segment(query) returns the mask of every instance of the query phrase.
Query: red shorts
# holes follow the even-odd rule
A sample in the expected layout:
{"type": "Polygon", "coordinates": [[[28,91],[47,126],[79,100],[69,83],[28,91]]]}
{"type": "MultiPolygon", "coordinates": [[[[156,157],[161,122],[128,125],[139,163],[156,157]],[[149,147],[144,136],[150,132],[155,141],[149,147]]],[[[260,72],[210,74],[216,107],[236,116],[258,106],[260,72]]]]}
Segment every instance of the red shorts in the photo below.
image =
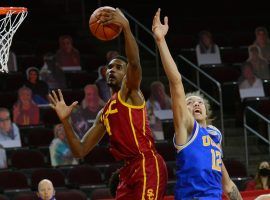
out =
{"type": "Polygon", "coordinates": [[[128,162],[126,164],[120,171],[120,182],[117,189],[116,196],[116,200],[159,200],[163,199],[166,191],[167,180],[168,178],[166,165],[163,159],[159,154],[150,152],[128,162]]]}

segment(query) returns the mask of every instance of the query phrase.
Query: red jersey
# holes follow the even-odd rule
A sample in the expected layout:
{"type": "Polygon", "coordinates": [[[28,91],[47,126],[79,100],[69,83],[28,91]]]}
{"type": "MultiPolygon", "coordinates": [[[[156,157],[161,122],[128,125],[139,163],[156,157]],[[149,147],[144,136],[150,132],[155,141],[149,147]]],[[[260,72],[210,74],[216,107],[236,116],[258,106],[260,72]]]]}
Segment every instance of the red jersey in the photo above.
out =
{"type": "Polygon", "coordinates": [[[103,122],[110,137],[110,150],[114,157],[118,160],[128,160],[136,157],[139,155],[151,153],[151,151],[156,152],[154,145],[154,141],[147,116],[145,102],[140,106],[129,105],[122,100],[119,92],[113,95],[104,108],[101,117],[101,121],[103,122]]]}
{"type": "Polygon", "coordinates": [[[162,200],[165,194],[167,181],[167,170],[166,165],[162,157],[158,154],[157,154],[154,146],[154,142],[147,117],[145,102],[140,106],[129,105],[122,100],[119,92],[112,96],[104,108],[101,117],[101,121],[103,122],[110,137],[110,151],[117,160],[125,160],[125,166],[120,169],[120,180],[116,194],[116,200],[123,200],[130,199],[137,200],[162,200]]]}

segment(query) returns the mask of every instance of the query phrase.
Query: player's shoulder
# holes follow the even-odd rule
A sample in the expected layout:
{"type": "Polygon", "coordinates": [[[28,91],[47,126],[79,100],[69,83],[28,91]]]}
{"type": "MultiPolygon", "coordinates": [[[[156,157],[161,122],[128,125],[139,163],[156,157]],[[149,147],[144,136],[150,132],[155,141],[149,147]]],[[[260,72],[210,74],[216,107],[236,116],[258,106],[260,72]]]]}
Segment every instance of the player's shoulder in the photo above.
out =
{"type": "Polygon", "coordinates": [[[219,129],[212,125],[208,125],[206,129],[207,129],[207,131],[211,137],[216,143],[221,143],[222,139],[222,135],[219,129]]]}

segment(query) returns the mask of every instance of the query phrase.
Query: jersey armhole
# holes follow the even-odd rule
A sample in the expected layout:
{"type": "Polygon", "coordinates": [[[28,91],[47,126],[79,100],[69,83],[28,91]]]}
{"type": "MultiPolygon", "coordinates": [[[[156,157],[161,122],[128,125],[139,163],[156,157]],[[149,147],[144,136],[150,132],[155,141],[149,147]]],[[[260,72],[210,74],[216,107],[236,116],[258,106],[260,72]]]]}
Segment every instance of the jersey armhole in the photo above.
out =
{"type": "Polygon", "coordinates": [[[194,126],[192,132],[192,133],[189,138],[187,143],[182,145],[177,144],[175,140],[175,136],[174,134],[173,141],[174,145],[177,150],[177,154],[178,153],[182,150],[188,146],[194,141],[198,134],[199,129],[199,125],[195,119],[194,122],[194,126]]]}

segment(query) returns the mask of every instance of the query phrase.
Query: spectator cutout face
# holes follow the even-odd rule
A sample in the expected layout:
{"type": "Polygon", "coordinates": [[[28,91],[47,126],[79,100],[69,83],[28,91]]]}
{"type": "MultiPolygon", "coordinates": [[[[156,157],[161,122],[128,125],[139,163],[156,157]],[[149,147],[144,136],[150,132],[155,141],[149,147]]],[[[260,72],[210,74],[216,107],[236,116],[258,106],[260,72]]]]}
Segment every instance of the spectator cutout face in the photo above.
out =
{"type": "Polygon", "coordinates": [[[50,200],[54,197],[55,191],[53,185],[51,181],[47,179],[44,179],[40,181],[38,187],[38,194],[37,194],[40,199],[45,200],[50,200]]]}
{"type": "Polygon", "coordinates": [[[24,88],[26,89],[21,89],[19,92],[19,99],[23,102],[21,103],[26,103],[30,102],[32,97],[32,93],[30,89],[24,88]]]}
{"type": "Polygon", "coordinates": [[[96,87],[97,86],[89,85],[85,87],[85,97],[88,107],[92,107],[94,108],[98,107],[99,103],[99,96],[98,91],[96,87]]]}
{"type": "Polygon", "coordinates": [[[62,124],[57,124],[59,125],[56,125],[54,130],[55,134],[56,137],[62,140],[65,140],[66,139],[65,134],[64,128],[62,124]]]}
{"type": "Polygon", "coordinates": [[[3,130],[4,133],[8,133],[10,131],[11,127],[11,121],[9,113],[4,111],[1,111],[0,114],[0,129],[3,130]]]}
{"type": "Polygon", "coordinates": [[[73,47],[72,40],[70,37],[66,36],[62,38],[60,38],[60,48],[64,51],[68,53],[69,53],[71,52],[73,47]]]}

